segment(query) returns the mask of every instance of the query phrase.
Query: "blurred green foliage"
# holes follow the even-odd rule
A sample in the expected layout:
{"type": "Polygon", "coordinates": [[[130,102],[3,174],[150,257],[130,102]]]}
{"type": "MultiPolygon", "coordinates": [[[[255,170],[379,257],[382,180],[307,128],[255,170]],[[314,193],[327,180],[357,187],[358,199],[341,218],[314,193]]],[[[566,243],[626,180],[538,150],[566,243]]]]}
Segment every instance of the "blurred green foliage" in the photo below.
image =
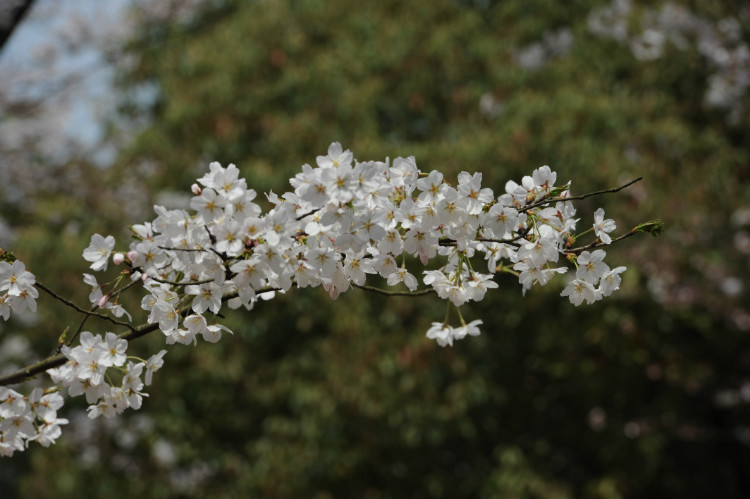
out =
{"type": "MultiPolygon", "coordinates": [[[[671,50],[659,61],[639,62],[625,46],[589,33],[586,15],[607,2],[425,0],[364,2],[300,0],[249,2],[213,2],[188,22],[145,22],[124,52],[136,62],[121,77],[124,116],[148,123],[107,170],[77,162],[90,195],[83,204],[78,191],[48,193],[29,213],[17,212],[23,224],[14,251],[40,279],[85,303],[80,254],[92,232],[113,233],[125,242],[124,226],[152,215],[135,211],[108,195],[136,174],[142,181],[139,193],[152,202],[164,188],[184,192],[211,160],[237,164],[255,190],[283,192],[291,175],[337,140],[362,160],[414,155],[421,170],[439,169],[451,177],[463,170],[484,172],[484,184],[502,192],[503,184],[547,163],[579,193],[613,187],[643,174],[645,180],[622,193],[580,203],[583,227],[600,204],[624,231],[645,220],[661,217],[667,226],[661,239],[634,237],[611,249],[611,261],[628,265],[620,294],[589,307],[577,308],[558,296],[563,281],[522,295],[513,278],[501,278],[501,289],[463,313],[483,320],[482,335],[443,350],[423,336],[430,323],[443,317],[443,305],[433,298],[390,298],[354,290],[332,302],[321,289],[296,291],[226,319],[235,334],[216,345],[171,348],[141,413],[119,418],[111,429],[99,421],[88,439],[68,437],[50,449],[34,448],[4,464],[0,476],[9,497],[290,497],[745,498],[750,494],[750,396],[742,398],[750,383],[749,291],[726,292],[727,278],[750,283],[748,254],[736,242],[749,226],[731,222],[734,213],[750,206],[750,121],[728,124],[725,114],[702,104],[709,69],[694,50],[671,50]],[[518,50],[561,28],[569,28],[575,41],[569,50],[535,71],[522,68],[515,58],[518,50]],[[159,89],[153,103],[135,98],[144,87],[159,89]],[[152,422],[136,431],[144,414],[152,422]],[[719,403],[728,392],[737,403],[719,403]]],[[[43,300],[33,341],[43,355],[61,330],[79,319],[43,300]]],[[[693,3],[692,8],[714,21],[736,13],[731,2],[693,3]]],[[[156,351],[164,341],[155,334],[132,348],[156,351]]]]}

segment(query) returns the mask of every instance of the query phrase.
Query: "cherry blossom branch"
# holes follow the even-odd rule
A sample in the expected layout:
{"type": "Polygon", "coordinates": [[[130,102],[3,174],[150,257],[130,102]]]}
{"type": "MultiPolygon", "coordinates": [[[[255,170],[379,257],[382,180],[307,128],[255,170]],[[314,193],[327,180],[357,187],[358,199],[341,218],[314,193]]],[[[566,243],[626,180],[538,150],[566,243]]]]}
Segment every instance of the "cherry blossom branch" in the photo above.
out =
{"type": "Polygon", "coordinates": [[[208,252],[212,251],[210,249],[196,248],[175,248],[164,246],[158,246],[159,249],[170,251],[189,252],[208,252]]]}
{"type": "Polygon", "coordinates": [[[388,296],[423,296],[437,292],[434,288],[425,289],[416,291],[389,291],[378,288],[373,286],[367,285],[359,285],[352,282],[352,286],[363,290],[368,291],[374,292],[388,296]]]}
{"type": "MultiPolygon", "coordinates": [[[[68,359],[61,353],[50,356],[15,372],[0,376],[0,386],[6,386],[20,383],[30,378],[66,363],[68,359]]],[[[144,323],[135,327],[128,324],[123,324],[131,329],[131,331],[119,334],[118,338],[124,339],[129,341],[146,335],[159,329],[159,322],[153,323],[144,323]]],[[[238,292],[230,292],[222,297],[223,302],[238,296],[238,292]]],[[[190,303],[180,308],[177,313],[183,315],[191,309],[190,303]]],[[[258,292],[265,292],[266,290],[258,292]]]]}
{"type": "MultiPolygon", "coordinates": [[[[485,242],[505,244],[518,248],[522,245],[514,241],[525,239],[525,235],[523,236],[518,236],[511,239],[504,239],[482,238],[478,238],[477,241],[481,242],[485,242]]],[[[445,238],[441,238],[438,242],[439,246],[452,247],[457,246],[457,241],[452,239],[445,238]]]]}
{"type": "MultiPolygon", "coordinates": [[[[62,350],[63,346],[68,346],[72,344],[76,339],[81,332],[90,315],[88,314],[83,317],[76,330],[70,338],[66,340],[65,336],[68,328],[58,340],[58,346],[57,351],[59,354],[62,350]]],[[[94,307],[96,306],[92,307],[92,311],[96,308],[94,307]]]]}
{"type": "Polygon", "coordinates": [[[159,283],[177,286],[199,285],[214,282],[214,279],[207,279],[199,281],[179,282],[171,281],[158,278],[152,276],[148,276],[149,279],[159,283]]]}
{"type": "MultiPolygon", "coordinates": [[[[460,172],[457,186],[446,182],[440,172],[420,173],[413,156],[389,162],[356,162],[352,153],[333,142],[326,156],[317,156],[317,169],[306,165],[290,182],[295,191],[267,197],[274,206],[264,214],[235,165],[209,164],[210,171],[193,185],[189,211],[155,206],[155,221],[132,227],[134,234],[127,253],[114,253],[115,237],[94,234],[82,255],[95,272],[106,271],[109,264],[126,265],[106,295],[94,276],[84,273],[84,282],[92,286],[92,310],[85,310],[39,283],[23,263],[0,252],[0,315],[5,319],[28,308],[35,311],[38,288],[84,315],[71,339],[64,331],[58,340],[61,352],[0,378],[0,386],[18,383],[53,368],[52,381],[62,389],[85,382],[96,393],[88,417],[106,416],[141,407],[143,385],[151,384],[151,374],[161,366],[164,350],[136,364],[127,360],[127,342],[158,330],[166,336],[166,343],[194,344],[200,335],[207,342],[217,342],[230,329],[216,322],[225,300],[231,308],[251,308],[266,292],[320,286],[334,299],[353,287],[389,296],[423,296],[433,293],[456,308],[461,325],[450,325],[448,316],[441,322],[434,322],[425,335],[443,347],[480,332],[481,319],[466,323],[457,307],[469,302],[483,300],[487,291],[499,287],[493,276],[499,272],[514,274],[525,291],[571,269],[567,266],[551,268],[561,255],[574,255],[575,275],[561,292],[574,305],[599,301],[619,289],[625,266],[608,267],[605,250],[588,251],[645,231],[657,235],[664,226],[659,220],[644,223],[613,240],[616,223],[597,208],[591,227],[575,236],[577,221],[574,201],[627,188],[643,177],[614,188],[569,197],[571,182],[555,187],[557,176],[547,165],[536,169],[519,184],[510,180],[497,198],[491,188],[481,187],[482,173],[460,172]],[[129,313],[113,298],[137,284],[144,286],[141,307],[149,312],[147,322],[135,326],[95,311],[108,308],[116,318],[129,313]],[[406,256],[418,257],[426,269],[436,257],[446,261],[435,270],[422,270],[422,281],[428,288],[417,290],[419,282],[404,266],[406,256]],[[89,317],[99,317],[119,326],[120,333],[95,334],[82,330],[89,317]],[[380,274],[392,288],[402,282],[409,291],[382,289],[364,284],[365,274],[380,274]],[[120,386],[114,386],[106,371],[110,368],[125,372],[120,386]],[[593,229],[595,239],[589,245],[567,248],[593,229]],[[193,248],[171,248],[175,240],[192,241],[193,248]],[[125,277],[137,270],[150,278],[125,281],[125,277]],[[482,255],[486,261],[486,272],[471,262],[482,255]],[[560,202],[559,210],[545,208],[560,202]]],[[[64,419],[32,425],[34,417],[17,412],[25,428],[14,433],[0,430],[0,455],[24,450],[30,441],[52,444],[64,419]]]]}
{"type": "Polygon", "coordinates": [[[140,282],[137,280],[131,280],[130,282],[121,288],[117,290],[112,293],[112,297],[116,297],[120,295],[123,292],[134,286],[140,282]]]}
{"type": "Polygon", "coordinates": [[[503,244],[507,244],[516,247],[520,247],[520,243],[517,243],[518,240],[525,239],[525,235],[520,237],[520,235],[510,239],[500,239],[486,238],[482,238],[476,239],[481,242],[486,242],[503,244]]]}
{"type": "Polygon", "coordinates": [[[130,324],[113,318],[107,315],[83,309],[74,303],[62,297],[38,281],[36,281],[35,286],[44,291],[48,294],[66,305],[87,316],[94,316],[108,321],[114,324],[132,329],[135,329],[130,324]]]}
{"type": "MultiPolygon", "coordinates": [[[[90,310],[91,313],[84,315],[76,330],[70,338],[66,341],[63,335],[58,341],[58,345],[57,352],[59,353],[64,345],[72,345],[82,330],[89,317],[98,314],[93,314],[93,311],[99,306],[95,303],[90,310]]],[[[111,293],[111,297],[118,297],[123,292],[134,286],[138,281],[133,279],[131,282],[111,293]]],[[[132,329],[131,324],[123,323],[117,322],[124,325],[132,329]]]]}
{"type": "Polygon", "coordinates": [[[549,198],[538,201],[525,206],[519,209],[519,213],[524,213],[534,208],[558,202],[581,200],[594,196],[610,193],[616,193],[642,180],[642,176],[618,187],[597,191],[576,196],[549,198]]]}
{"type": "Polygon", "coordinates": [[[67,362],[67,358],[61,353],[46,358],[38,362],[25,367],[15,372],[6,375],[0,376],[0,386],[4,386],[17,384],[55,367],[62,365],[67,362]]]}
{"type": "MultiPolygon", "coordinates": [[[[610,246],[597,239],[596,238],[593,242],[584,246],[568,249],[563,251],[565,255],[573,254],[577,255],[587,250],[604,246],[610,246]]],[[[616,238],[612,239],[612,243],[620,241],[635,235],[637,231],[632,230],[616,238]]]]}
{"type": "Polygon", "coordinates": [[[530,226],[522,230],[520,230],[516,236],[509,239],[503,239],[481,238],[477,240],[484,242],[490,242],[504,244],[509,244],[513,246],[519,247],[521,245],[514,242],[521,240],[525,240],[527,235],[532,231],[530,226]]]}
{"type": "Polygon", "coordinates": [[[639,233],[650,233],[653,235],[660,235],[663,230],[664,226],[663,222],[659,219],[642,223],[619,237],[612,239],[611,243],[608,244],[603,242],[597,238],[591,243],[587,245],[579,247],[563,250],[563,253],[567,255],[572,254],[578,255],[584,251],[599,247],[606,246],[628,238],[639,233]]]}

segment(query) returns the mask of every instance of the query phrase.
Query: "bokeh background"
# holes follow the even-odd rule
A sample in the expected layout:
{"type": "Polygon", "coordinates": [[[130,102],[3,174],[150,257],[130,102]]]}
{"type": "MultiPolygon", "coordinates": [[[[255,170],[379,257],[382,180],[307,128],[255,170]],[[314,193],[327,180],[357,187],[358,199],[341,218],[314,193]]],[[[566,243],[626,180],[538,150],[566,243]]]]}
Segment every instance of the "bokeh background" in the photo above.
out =
{"type": "MultiPolygon", "coordinates": [[[[623,232],[643,220],[661,217],[667,226],[662,238],[631,238],[609,250],[611,263],[628,266],[620,293],[593,306],[575,307],[559,295],[564,279],[523,296],[510,276],[481,303],[465,307],[464,317],[484,320],[483,333],[444,350],[423,336],[430,323],[443,317],[444,305],[433,297],[390,298],[354,290],[333,301],[320,289],[299,290],[225,319],[235,333],[218,344],[171,348],[141,411],[110,420],[87,421],[82,401],[69,400],[64,416],[71,420],[58,444],[48,449],[35,446],[0,463],[1,497],[277,497],[750,498],[750,6],[734,1],[379,0],[291,0],[257,1],[222,0],[114,1],[103,10],[99,2],[38,1],[3,49],[0,66],[0,247],[13,250],[42,283],[86,304],[82,254],[92,233],[114,234],[125,248],[129,225],[152,218],[151,205],[188,206],[190,185],[212,160],[236,164],[255,190],[283,192],[296,171],[337,140],[362,160],[414,155],[421,170],[484,172],[484,183],[496,190],[547,163],[579,193],[613,187],[641,175],[645,180],[623,192],[579,204],[583,223],[602,205],[623,232]]],[[[0,370],[8,371],[50,353],[64,327],[80,319],[43,295],[37,313],[0,325],[0,370]]],[[[163,347],[159,334],[134,342],[130,348],[145,355],[163,347]]],[[[86,327],[104,332],[109,326],[91,321],[86,327]]]]}

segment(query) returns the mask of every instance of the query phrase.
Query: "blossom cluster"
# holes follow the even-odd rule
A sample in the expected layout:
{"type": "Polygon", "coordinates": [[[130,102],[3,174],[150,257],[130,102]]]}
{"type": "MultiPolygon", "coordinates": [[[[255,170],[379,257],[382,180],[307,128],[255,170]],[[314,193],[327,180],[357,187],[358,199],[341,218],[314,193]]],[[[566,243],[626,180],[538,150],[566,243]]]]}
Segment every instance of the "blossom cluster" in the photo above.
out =
{"type": "Polygon", "coordinates": [[[618,289],[621,282],[620,274],[627,269],[621,266],[611,270],[603,260],[606,254],[603,250],[599,249],[592,252],[584,251],[580,254],[577,260],[578,266],[575,279],[569,282],[561,294],[568,297],[574,305],[580,305],[585,299],[588,304],[596,301],[618,289]]]}
{"type": "MultiPolygon", "coordinates": [[[[156,219],[130,227],[134,236],[127,249],[117,251],[114,237],[94,234],[82,255],[94,272],[105,272],[111,263],[122,269],[114,283],[101,284],[93,274],[84,274],[92,309],[133,320],[119,302],[119,293],[139,283],[145,290],[140,306],[148,315],[146,327],[163,333],[166,343],[196,344],[199,337],[214,343],[231,330],[216,322],[223,307],[252,309],[259,299],[270,299],[295,287],[321,287],[334,299],[356,286],[384,291],[367,285],[368,276],[383,278],[388,286],[405,286],[404,294],[432,292],[445,301],[447,310],[455,309],[460,323],[433,322],[426,335],[442,346],[480,333],[481,319],[465,323],[459,308],[464,303],[483,300],[488,290],[498,288],[497,273],[516,275],[524,292],[570,270],[568,265],[556,265],[561,261],[576,266],[576,275],[561,292],[575,305],[597,301],[618,289],[625,266],[609,270],[603,249],[587,250],[610,244],[616,225],[600,208],[594,214],[592,223],[580,233],[569,182],[556,187],[557,174],[545,165],[516,182],[509,180],[500,196],[482,185],[482,173],[461,172],[452,184],[439,171],[420,172],[413,157],[361,162],[338,143],[332,143],[326,155],[318,156],[315,167],[306,164],[290,182],[292,189],[280,195],[270,192],[265,196],[270,208],[265,214],[236,166],[214,163],[192,188],[190,210],[155,207],[156,219]],[[576,239],[593,232],[589,245],[575,249],[576,239]]],[[[9,390],[0,393],[0,440],[7,455],[35,440],[45,445],[54,441],[65,421],[39,409],[40,405],[62,406],[61,392],[87,398],[89,418],[114,416],[128,408],[139,409],[153,373],[162,366],[165,349],[145,360],[127,355],[127,331],[122,334],[81,332],[78,346],[61,345],[64,365],[47,370],[56,386],[26,399],[9,390]]],[[[0,291],[5,291],[1,310],[35,309],[35,279],[18,260],[0,264],[0,291]]],[[[135,331],[131,325],[111,319],[135,331]]]]}
{"type": "Polygon", "coordinates": [[[81,333],[79,345],[73,348],[64,345],[61,350],[68,361],[60,367],[47,370],[55,386],[46,390],[36,387],[27,398],[12,389],[0,386],[0,455],[9,456],[15,452],[24,450],[30,442],[35,441],[45,447],[52,445],[61,434],[60,426],[68,423],[67,419],[57,417],[57,412],[64,404],[62,389],[66,387],[69,396],[84,395],[89,404],[88,413],[91,419],[99,416],[112,417],[128,408],[139,409],[145,396],[144,387],[151,384],[153,373],[161,368],[166,350],[162,350],[145,361],[132,362],[126,355],[127,341],[110,332],[103,338],[86,331],[81,333]],[[117,378],[120,382],[117,387],[111,382],[117,378]]]}
{"type": "Polygon", "coordinates": [[[94,418],[100,415],[111,417],[122,412],[127,408],[140,409],[143,397],[148,395],[142,391],[144,387],[151,384],[153,374],[164,364],[162,358],[167,350],[163,350],[144,361],[132,362],[126,354],[128,341],[108,331],[104,337],[85,331],[80,334],[80,344],[73,348],[64,345],[60,350],[68,360],[64,365],[47,371],[56,385],[67,388],[69,396],[84,395],[90,405],[88,409],[89,417],[94,418]],[[118,387],[112,382],[112,378],[121,380],[118,387]]]}
{"type": "Polygon", "coordinates": [[[57,412],[63,405],[63,399],[56,388],[45,390],[39,387],[35,388],[27,398],[15,390],[5,387],[0,387],[0,456],[10,456],[16,451],[22,451],[27,447],[29,442],[34,441],[45,447],[51,445],[61,434],[60,426],[68,423],[67,419],[57,417],[57,412]]]}
{"type": "Polygon", "coordinates": [[[0,261],[0,313],[4,320],[8,320],[11,313],[20,313],[27,309],[31,310],[32,312],[36,311],[36,299],[39,293],[35,287],[35,276],[30,272],[26,271],[24,263],[18,260],[11,263],[4,261],[0,261]]]}
{"type": "MultiPolygon", "coordinates": [[[[280,195],[271,192],[266,196],[272,207],[265,215],[256,201],[256,191],[248,188],[237,167],[211,163],[209,172],[195,183],[189,210],[155,207],[157,217],[151,222],[133,226],[134,239],[126,254],[114,253],[114,260],[129,265],[134,277],[143,280],[146,293],[141,306],[171,343],[195,343],[199,337],[216,342],[227,328],[213,323],[204,314],[218,314],[225,300],[231,308],[252,308],[259,298],[298,288],[322,286],[334,299],[354,286],[364,286],[368,275],[379,276],[391,287],[401,284],[415,292],[420,282],[406,264],[406,255],[417,258],[423,264],[422,282],[457,308],[467,302],[483,300],[487,290],[499,287],[493,276],[500,269],[517,274],[525,292],[533,284],[545,285],[553,275],[566,272],[568,267],[551,268],[575,241],[576,210],[568,199],[570,183],[556,188],[557,174],[545,165],[517,183],[510,180],[499,197],[482,184],[482,173],[460,172],[455,185],[447,182],[439,171],[420,172],[413,157],[384,161],[359,162],[338,143],[332,143],[326,156],[317,156],[316,167],[306,164],[290,182],[293,190],[280,195]],[[481,255],[486,262],[483,270],[472,262],[481,255]],[[513,271],[503,265],[502,260],[511,262],[513,271]],[[440,256],[443,264],[430,264],[440,256]]],[[[94,270],[105,269],[114,247],[114,241],[95,234],[85,256],[94,270]]],[[[615,224],[598,209],[592,227],[598,242],[609,245],[615,224]]],[[[592,303],[618,288],[619,278],[601,276],[606,284],[588,294],[588,286],[599,282],[583,278],[586,300],[592,303]]],[[[451,340],[466,336],[466,323],[457,328],[442,328],[438,338],[451,331],[451,340]]],[[[579,294],[566,292],[574,304],[580,304],[579,294]]]]}

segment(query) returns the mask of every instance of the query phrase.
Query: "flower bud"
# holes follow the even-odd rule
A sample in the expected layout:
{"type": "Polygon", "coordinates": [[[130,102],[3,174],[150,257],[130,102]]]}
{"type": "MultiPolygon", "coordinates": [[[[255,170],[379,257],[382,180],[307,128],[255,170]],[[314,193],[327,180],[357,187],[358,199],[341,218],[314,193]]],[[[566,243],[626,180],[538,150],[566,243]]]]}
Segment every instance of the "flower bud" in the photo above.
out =
{"type": "Polygon", "coordinates": [[[118,265],[122,264],[125,259],[125,255],[122,253],[115,253],[113,256],[113,264],[118,265]]]}
{"type": "Polygon", "coordinates": [[[132,263],[137,257],[137,252],[133,250],[132,250],[127,253],[127,257],[132,263]]]}
{"type": "Polygon", "coordinates": [[[202,191],[200,186],[196,183],[193,183],[191,187],[191,191],[197,196],[201,195],[202,191]]]}
{"type": "Polygon", "coordinates": [[[111,295],[110,293],[109,293],[105,295],[99,300],[98,305],[99,308],[104,308],[108,301],[111,295]]]}

